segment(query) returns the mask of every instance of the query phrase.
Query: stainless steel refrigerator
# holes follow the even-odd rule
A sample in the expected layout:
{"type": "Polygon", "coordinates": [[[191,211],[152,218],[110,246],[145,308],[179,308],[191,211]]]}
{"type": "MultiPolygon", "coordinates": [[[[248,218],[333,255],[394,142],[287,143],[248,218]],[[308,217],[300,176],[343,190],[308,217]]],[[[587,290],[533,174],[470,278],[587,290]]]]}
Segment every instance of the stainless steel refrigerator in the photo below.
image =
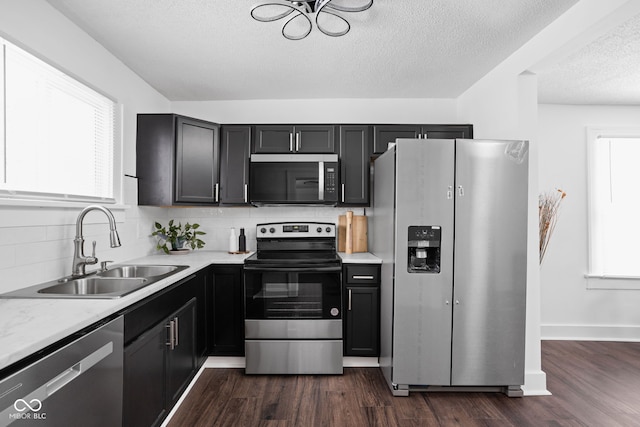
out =
{"type": "Polygon", "coordinates": [[[370,235],[372,252],[383,260],[381,275],[381,347],[380,366],[394,395],[408,395],[409,391],[484,389],[502,391],[511,396],[520,395],[524,377],[528,188],[528,141],[397,139],[396,144],[374,161],[374,193],[370,235]]]}

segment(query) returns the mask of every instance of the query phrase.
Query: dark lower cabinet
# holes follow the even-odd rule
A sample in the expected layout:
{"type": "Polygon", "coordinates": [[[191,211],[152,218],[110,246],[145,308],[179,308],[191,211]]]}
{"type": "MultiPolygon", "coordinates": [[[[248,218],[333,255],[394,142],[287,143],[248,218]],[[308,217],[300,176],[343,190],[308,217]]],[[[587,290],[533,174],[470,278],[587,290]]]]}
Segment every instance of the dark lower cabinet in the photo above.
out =
{"type": "Polygon", "coordinates": [[[210,296],[209,302],[211,306],[210,314],[211,318],[210,327],[209,346],[211,355],[244,356],[244,329],[243,296],[242,267],[238,265],[216,265],[211,268],[211,284],[208,289],[210,296]]]}
{"type": "Polygon", "coordinates": [[[198,333],[206,321],[205,278],[204,272],[200,272],[136,304],[124,312],[125,324],[124,371],[123,382],[123,426],[146,427],[160,425],[186,388],[204,359],[203,354],[207,354],[206,337],[198,333]]]}
{"type": "Polygon", "coordinates": [[[344,356],[366,356],[377,357],[380,353],[379,346],[380,326],[380,305],[379,301],[380,289],[379,273],[380,265],[352,265],[346,264],[344,268],[344,298],[345,306],[344,310],[345,316],[343,323],[344,331],[344,356]]]}
{"type": "Polygon", "coordinates": [[[165,404],[166,386],[165,378],[167,330],[165,322],[160,322],[124,349],[124,377],[123,426],[128,427],[156,426],[160,424],[167,414],[167,409],[165,404]]]}
{"type": "Polygon", "coordinates": [[[188,385],[197,368],[196,358],[196,299],[194,298],[170,316],[165,324],[169,330],[169,339],[167,343],[167,368],[166,372],[167,384],[167,408],[171,407],[175,404],[182,393],[188,385]]]}
{"type": "Polygon", "coordinates": [[[123,425],[128,426],[155,426],[160,424],[185,389],[196,370],[195,322],[196,316],[196,299],[194,298],[181,308],[143,334],[124,349],[124,380],[123,425]]]}

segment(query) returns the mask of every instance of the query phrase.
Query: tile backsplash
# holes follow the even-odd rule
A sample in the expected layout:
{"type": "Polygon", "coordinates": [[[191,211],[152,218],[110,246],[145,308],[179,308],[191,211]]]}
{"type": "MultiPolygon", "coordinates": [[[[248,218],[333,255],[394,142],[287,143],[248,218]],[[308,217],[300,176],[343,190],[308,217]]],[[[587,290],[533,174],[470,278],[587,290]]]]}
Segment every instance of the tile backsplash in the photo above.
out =
{"type": "MultiPolygon", "coordinates": [[[[165,208],[132,206],[125,209],[113,209],[122,246],[118,248],[110,248],[107,218],[101,212],[89,212],[85,218],[83,230],[86,256],[91,253],[91,241],[97,241],[96,256],[101,260],[120,262],[156,253],[155,239],[151,234],[155,220],[165,224],[172,218],[180,222],[200,223],[200,229],[206,233],[202,238],[206,243],[204,250],[227,251],[230,227],[245,228],[248,250],[256,250],[256,224],[266,222],[289,221],[312,221],[337,223],[339,216],[351,209],[356,215],[364,215],[364,208],[300,207],[224,207],[165,208]]],[[[82,208],[38,207],[24,207],[0,206],[0,294],[70,274],[76,218],[82,208]]]]}
{"type": "Polygon", "coordinates": [[[205,250],[228,251],[229,237],[231,227],[235,227],[238,233],[240,228],[244,228],[247,239],[247,250],[256,250],[256,225],[265,222],[298,221],[328,222],[337,224],[339,216],[351,209],[356,215],[364,215],[364,208],[302,207],[288,206],[290,207],[232,208],[202,208],[180,209],[166,209],[163,225],[171,218],[182,222],[199,223],[201,230],[207,233],[202,239],[206,242],[205,250]]]}

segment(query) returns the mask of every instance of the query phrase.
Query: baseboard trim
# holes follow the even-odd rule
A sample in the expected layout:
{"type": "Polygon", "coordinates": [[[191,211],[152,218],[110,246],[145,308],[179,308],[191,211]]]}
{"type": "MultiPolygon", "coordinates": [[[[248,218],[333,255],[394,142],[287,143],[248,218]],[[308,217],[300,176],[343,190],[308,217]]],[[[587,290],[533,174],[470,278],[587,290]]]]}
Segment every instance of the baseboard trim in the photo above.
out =
{"type": "Polygon", "coordinates": [[[640,326],[596,325],[572,325],[549,324],[545,325],[541,325],[541,334],[542,340],[565,340],[588,341],[611,341],[634,342],[640,342],[640,326]]]}
{"type": "MultiPolygon", "coordinates": [[[[244,369],[246,367],[245,358],[243,357],[217,356],[209,356],[206,360],[203,366],[205,368],[240,368],[244,369]]],[[[378,358],[376,357],[343,357],[343,367],[379,367],[378,358]]]]}
{"type": "Polygon", "coordinates": [[[529,371],[525,372],[525,383],[522,387],[525,396],[540,396],[551,395],[551,393],[547,390],[546,385],[546,375],[544,371],[538,370],[536,371],[529,371]]]}

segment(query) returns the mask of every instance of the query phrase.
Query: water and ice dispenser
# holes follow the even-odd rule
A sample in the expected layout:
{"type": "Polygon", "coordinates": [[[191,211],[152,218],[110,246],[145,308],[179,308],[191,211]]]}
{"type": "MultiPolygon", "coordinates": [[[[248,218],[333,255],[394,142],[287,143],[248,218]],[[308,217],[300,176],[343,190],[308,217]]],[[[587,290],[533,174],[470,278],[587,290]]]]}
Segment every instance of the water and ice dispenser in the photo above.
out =
{"type": "Polygon", "coordinates": [[[408,226],[408,273],[439,273],[441,261],[440,259],[441,235],[441,226],[408,226]]]}

